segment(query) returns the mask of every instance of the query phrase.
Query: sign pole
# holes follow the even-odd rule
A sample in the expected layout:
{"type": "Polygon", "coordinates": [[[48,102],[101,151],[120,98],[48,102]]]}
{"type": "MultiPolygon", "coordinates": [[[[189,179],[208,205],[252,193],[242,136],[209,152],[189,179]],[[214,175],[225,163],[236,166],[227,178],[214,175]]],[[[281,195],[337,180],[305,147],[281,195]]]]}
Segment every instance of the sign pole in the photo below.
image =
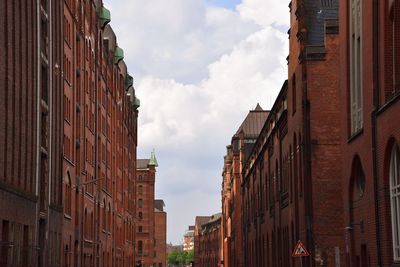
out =
{"type": "Polygon", "coordinates": [[[300,263],[300,267],[303,267],[302,261],[302,257],[299,257],[300,263]]]}

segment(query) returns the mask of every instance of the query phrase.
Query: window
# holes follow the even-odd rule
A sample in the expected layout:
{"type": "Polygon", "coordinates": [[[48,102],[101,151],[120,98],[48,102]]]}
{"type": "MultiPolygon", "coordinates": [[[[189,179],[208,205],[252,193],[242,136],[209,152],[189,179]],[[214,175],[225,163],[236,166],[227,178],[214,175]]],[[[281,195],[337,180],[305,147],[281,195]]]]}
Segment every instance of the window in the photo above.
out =
{"type": "Polygon", "coordinates": [[[138,203],[139,208],[142,208],[143,202],[143,201],[144,200],[140,199],[139,198],[138,203]]]}
{"type": "Polygon", "coordinates": [[[350,92],[351,130],[351,134],[354,134],[361,130],[363,126],[362,105],[362,73],[361,69],[362,63],[362,52],[361,27],[362,29],[361,20],[362,10],[361,4],[361,0],[351,0],[350,29],[350,92]]]}
{"type": "Polygon", "coordinates": [[[111,231],[112,215],[111,205],[109,202],[108,211],[108,230],[111,231]]]}
{"type": "Polygon", "coordinates": [[[142,181],[143,179],[142,175],[139,175],[139,181],[142,181]]]}
{"type": "Polygon", "coordinates": [[[87,214],[87,210],[85,207],[84,216],[84,235],[87,240],[89,236],[89,223],[87,214]]]}
{"type": "Polygon", "coordinates": [[[391,27],[392,51],[392,55],[391,57],[393,73],[392,78],[392,82],[393,84],[390,89],[392,90],[388,96],[386,97],[390,97],[400,91],[400,0],[390,0],[389,2],[391,27]]]}
{"type": "Polygon", "coordinates": [[[67,172],[65,183],[65,211],[64,211],[66,214],[71,215],[71,180],[69,172],[67,172]]]}
{"type": "Polygon", "coordinates": [[[104,199],[103,204],[103,217],[102,215],[103,219],[102,217],[103,223],[103,229],[106,230],[107,230],[107,225],[106,221],[107,223],[106,216],[106,204],[104,199]]]}
{"type": "Polygon", "coordinates": [[[143,186],[141,185],[139,185],[138,190],[139,195],[142,195],[143,193],[143,186]]]}
{"type": "Polygon", "coordinates": [[[390,162],[390,171],[389,175],[390,183],[391,212],[392,224],[393,246],[393,257],[395,261],[400,260],[400,153],[399,148],[396,144],[392,150],[390,162]]]}
{"type": "Polygon", "coordinates": [[[143,241],[139,240],[141,241],[138,241],[138,254],[141,255],[142,255],[143,251],[143,241]]]}
{"type": "Polygon", "coordinates": [[[144,213],[140,212],[138,214],[139,219],[143,219],[143,214],[144,213]]]}
{"type": "Polygon", "coordinates": [[[143,226],[138,226],[138,232],[141,233],[143,232],[143,226]]]}
{"type": "Polygon", "coordinates": [[[297,75],[293,74],[292,81],[292,114],[295,114],[296,110],[297,99],[296,90],[297,92],[296,85],[296,76],[297,75]]]}

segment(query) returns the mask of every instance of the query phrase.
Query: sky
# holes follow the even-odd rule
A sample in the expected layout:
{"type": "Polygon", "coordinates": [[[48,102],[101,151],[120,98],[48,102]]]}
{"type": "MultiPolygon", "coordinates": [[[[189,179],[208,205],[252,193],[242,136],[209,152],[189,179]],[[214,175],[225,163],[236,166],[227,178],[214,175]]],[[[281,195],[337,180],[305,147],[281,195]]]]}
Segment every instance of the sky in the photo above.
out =
{"type": "Polygon", "coordinates": [[[289,0],[107,0],[103,0],[104,4],[111,12],[111,24],[117,36],[118,45],[124,49],[125,59],[130,73],[135,79],[136,94],[140,99],[138,141],[138,158],[148,158],[154,148],[159,164],[156,176],[156,198],[165,200],[167,215],[167,241],[176,244],[181,244],[184,233],[188,226],[194,224],[195,216],[210,215],[221,211],[221,191],[223,160],[227,146],[249,111],[255,108],[258,102],[265,109],[270,109],[287,75],[286,58],[288,54],[289,0]]]}

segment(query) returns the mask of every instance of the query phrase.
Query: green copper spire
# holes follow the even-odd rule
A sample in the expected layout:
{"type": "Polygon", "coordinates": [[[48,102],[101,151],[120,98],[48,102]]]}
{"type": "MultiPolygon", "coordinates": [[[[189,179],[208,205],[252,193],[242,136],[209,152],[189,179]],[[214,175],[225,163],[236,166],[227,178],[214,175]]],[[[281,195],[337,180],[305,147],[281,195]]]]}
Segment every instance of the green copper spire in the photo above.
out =
{"type": "Polygon", "coordinates": [[[155,155],[155,151],[153,149],[153,152],[151,154],[150,160],[148,164],[148,165],[152,165],[153,166],[158,167],[158,163],[155,155]]]}

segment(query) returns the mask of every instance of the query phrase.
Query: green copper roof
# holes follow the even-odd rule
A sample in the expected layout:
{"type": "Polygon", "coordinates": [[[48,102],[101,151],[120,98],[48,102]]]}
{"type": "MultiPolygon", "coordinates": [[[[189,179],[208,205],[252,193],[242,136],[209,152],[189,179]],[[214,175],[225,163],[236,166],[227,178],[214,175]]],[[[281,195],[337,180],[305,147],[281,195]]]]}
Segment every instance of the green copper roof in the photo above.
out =
{"type": "Polygon", "coordinates": [[[111,14],[109,10],[103,6],[100,12],[100,22],[103,29],[111,20],[111,14]]]}
{"type": "Polygon", "coordinates": [[[155,151],[153,149],[153,152],[151,154],[150,160],[148,164],[148,165],[152,165],[153,166],[158,167],[158,163],[155,155],[155,151]]]}
{"type": "Polygon", "coordinates": [[[135,98],[133,104],[134,109],[136,109],[140,107],[140,99],[135,96],[135,98]]]}
{"type": "Polygon", "coordinates": [[[125,83],[126,91],[129,87],[133,86],[134,80],[134,79],[131,75],[127,74],[125,81],[125,83]]]}
{"type": "Polygon", "coordinates": [[[124,57],[124,53],[123,49],[117,46],[115,50],[114,58],[115,62],[116,63],[117,63],[123,59],[124,57]]]}

